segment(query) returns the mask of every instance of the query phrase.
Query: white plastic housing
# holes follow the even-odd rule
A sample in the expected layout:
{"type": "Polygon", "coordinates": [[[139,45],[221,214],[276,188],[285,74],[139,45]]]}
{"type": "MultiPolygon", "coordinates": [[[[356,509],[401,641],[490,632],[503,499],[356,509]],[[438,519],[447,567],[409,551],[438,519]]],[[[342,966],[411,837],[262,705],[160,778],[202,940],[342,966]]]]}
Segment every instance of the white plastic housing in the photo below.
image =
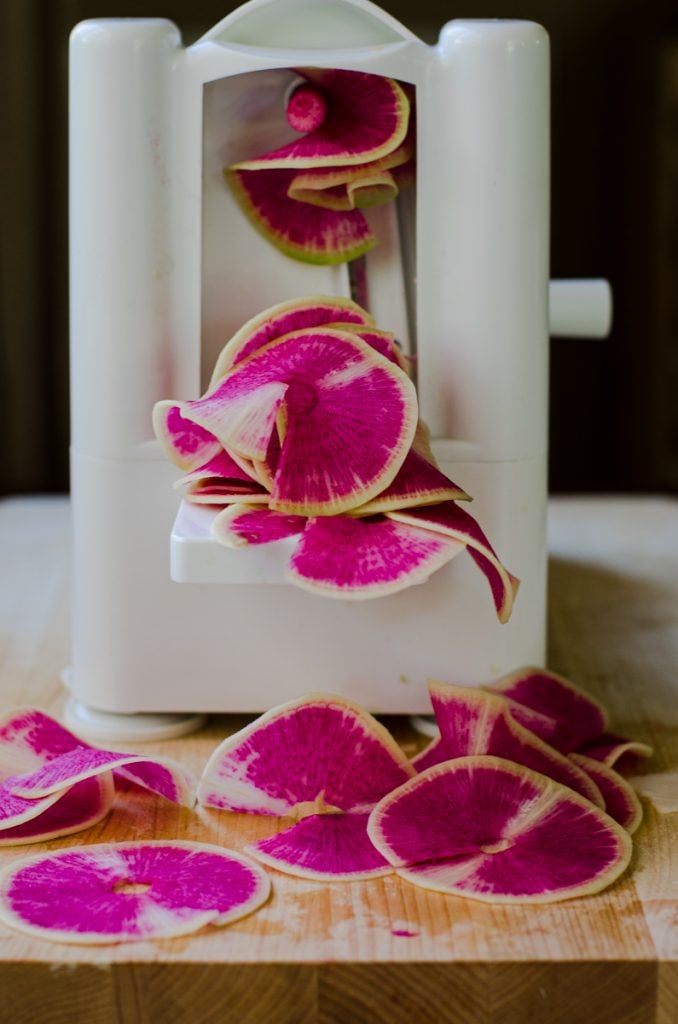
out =
{"type": "Polygon", "coordinates": [[[543,663],[545,639],[545,539],[548,293],[548,40],[540,26],[525,22],[452,22],[430,48],[366,0],[252,0],[189,49],[182,49],[176,28],[167,21],[95,21],[77,26],[71,40],[72,485],[75,534],[75,589],[71,691],[84,704],[108,711],[255,711],[313,689],[345,693],[377,712],[426,712],[428,677],[478,684],[527,663],[543,663]],[[416,222],[381,211],[378,232],[383,242],[369,257],[370,304],[380,323],[417,347],[420,401],[443,469],[475,497],[473,510],[507,567],[523,581],[510,623],[498,625],[486,583],[465,553],[424,584],[390,597],[355,603],[315,597],[282,582],[284,546],[230,552],[209,540],[205,510],[181,509],[171,485],[176,474],[151,436],[151,409],[156,399],[198,397],[215,351],[248,317],[281,299],[312,293],[350,294],[347,268],[315,268],[289,260],[259,238],[235,207],[221,180],[222,163],[241,147],[259,123],[242,115],[254,95],[277,89],[283,70],[306,65],[340,67],[387,75],[416,85],[418,118],[416,222]]]}

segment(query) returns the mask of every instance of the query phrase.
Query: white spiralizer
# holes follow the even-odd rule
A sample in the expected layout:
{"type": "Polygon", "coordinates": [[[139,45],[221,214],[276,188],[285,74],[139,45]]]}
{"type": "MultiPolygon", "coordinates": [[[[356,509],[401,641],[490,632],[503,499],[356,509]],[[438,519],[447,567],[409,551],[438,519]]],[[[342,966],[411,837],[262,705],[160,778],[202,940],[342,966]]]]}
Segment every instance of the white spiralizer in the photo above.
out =
{"type": "Polygon", "coordinates": [[[478,684],[545,657],[547,393],[549,319],[555,333],[604,335],[609,321],[609,292],[604,282],[549,282],[549,43],[542,27],[522,21],[452,21],[431,47],[366,0],[251,0],[186,49],[174,24],[163,20],[97,20],[77,25],[71,40],[70,120],[72,459],[74,581],[70,721],[96,734],[161,735],[191,727],[198,712],[258,711],[311,690],[344,693],[377,713],[422,713],[429,709],[426,678],[478,684]],[[282,299],[314,294],[350,295],[348,268],[308,266],[285,257],[258,235],[237,207],[222,179],[225,165],[287,141],[283,102],[298,66],[356,69],[412,83],[417,91],[417,184],[412,193],[371,213],[380,243],[366,258],[370,308],[380,326],[393,331],[417,360],[420,404],[442,470],[475,497],[471,510],[521,587],[510,623],[498,624],[486,582],[468,557],[462,554],[421,585],[384,598],[353,602],[315,596],[282,582],[290,542],[230,551],[210,539],[210,509],[181,504],[172,484],[177,475],[152,435],[151,410],[157,399],[199,397],[221,346],[250,317],[282,299]]]}

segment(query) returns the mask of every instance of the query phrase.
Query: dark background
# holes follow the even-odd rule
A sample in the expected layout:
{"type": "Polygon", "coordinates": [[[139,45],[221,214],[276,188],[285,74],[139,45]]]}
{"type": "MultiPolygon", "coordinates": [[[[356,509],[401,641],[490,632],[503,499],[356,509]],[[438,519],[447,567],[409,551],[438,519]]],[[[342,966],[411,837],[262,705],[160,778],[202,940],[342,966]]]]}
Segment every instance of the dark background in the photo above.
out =
{"type": "MultiPolygon", "coordinates": [[[[672,0],[465,0],[463,6],[435,0],[383,0],[382,6],[431,43],[451,17],[525,18],[541,22],[550,33],[552,48],[552,277],[607,276],[614,289],[615,319],[612,336],[604,341],[556,339],[551,342],[551,491],[678,491],[678,90],[678,2],[672,0]]],[[[0,261],[0,493],[68,490],[67,116],[67,43],[71,27],[84,18],[116,16],[158,16],[175,20],[189,44],[237,5],[211,0],[0,0],[0,82],[2,101],[2,218],[0,261]]]]}

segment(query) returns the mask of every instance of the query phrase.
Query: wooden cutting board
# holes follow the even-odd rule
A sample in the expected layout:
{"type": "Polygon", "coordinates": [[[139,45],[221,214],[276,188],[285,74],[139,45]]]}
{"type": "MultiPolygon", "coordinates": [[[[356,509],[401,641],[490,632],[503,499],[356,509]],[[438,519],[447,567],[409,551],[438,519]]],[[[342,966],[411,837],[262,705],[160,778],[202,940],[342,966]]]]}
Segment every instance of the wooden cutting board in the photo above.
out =
{"type": "MultiPolygon", "coordinates": [[[[633,780],[642,796],[646,819],[636,837],[633,867],[614,887],[597,896],[542,907],[496,906],[424,892],[391,875],[367,882],[326,884],[271,873],[275,892],[266,907],[238,923],[180,939],[89,948],[54,944],[0,926],[0,1020],[20,1024],[213,1024],[587,1024],[678,1024],[678,503],[667,499],[600,499],[555,500],[551,506],[550,666],[591,691],[609,707],[615,728],[654,745],[657,754],[633,780]]],[[[0,505],[0,560],[4,580],[0,595],[0,708],[29,703],[59,714],[65,698],[58,674],[68,660],[68,506],[65,499],[14,499],[0,505]]],[[[46,846],[169,837],[219,843],[238,849],[277,830],[276,820],[210,811],[187,811],[153,798],[120,792],[111,816],[88,832],[46,846]]],[[[135,749],[171,755],[199,773],[216,743],[247,720],[221,716],[191,737],[153,744],[136,744],[135,749]]],[[[386,721],[411,754],[425,744],[401,718],[386,721]]],[[[41,847],[0,850],[1,863],[41,847]]]]}

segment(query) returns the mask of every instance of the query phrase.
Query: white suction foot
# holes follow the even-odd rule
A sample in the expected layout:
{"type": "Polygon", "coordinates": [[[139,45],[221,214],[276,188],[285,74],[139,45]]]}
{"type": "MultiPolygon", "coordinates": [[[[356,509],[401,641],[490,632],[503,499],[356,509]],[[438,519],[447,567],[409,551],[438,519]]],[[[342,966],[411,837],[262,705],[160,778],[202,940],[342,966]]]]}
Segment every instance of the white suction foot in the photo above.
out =
{"type": "Polygon", "coordinates": [[[98,741],[141,742],[170,739],[185,735],[197,730],[205,724],[207,716],[203,714],[146,713],[126,714],[101,711],[84,704],[74,698],[70,698],[64,710],[64,723],[77,734],[98,741]]]}

